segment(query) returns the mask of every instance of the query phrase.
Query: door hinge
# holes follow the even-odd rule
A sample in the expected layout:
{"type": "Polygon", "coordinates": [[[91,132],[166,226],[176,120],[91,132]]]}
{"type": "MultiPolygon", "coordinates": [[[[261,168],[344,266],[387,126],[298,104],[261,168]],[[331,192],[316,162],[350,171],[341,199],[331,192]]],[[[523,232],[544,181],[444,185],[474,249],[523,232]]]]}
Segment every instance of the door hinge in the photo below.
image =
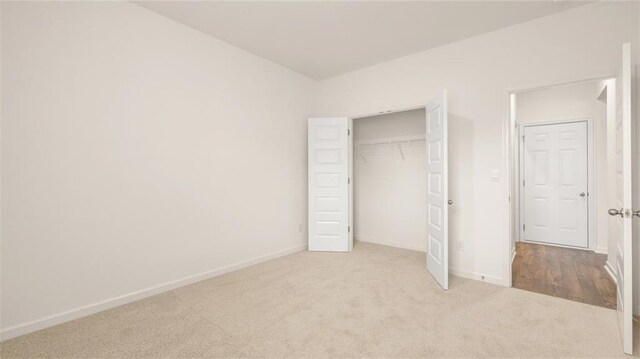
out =
{"type": "Polygon", "coordinates": [[[525,185],[525,180],[522,181],[523,185],[524,187],[525,185]]]}
{"type": "Polygon", "coordinates": [[[526,225],[524,223],[523,225],[523,231],[527,230],[526,229],[526,225]]]}
{"type": "Polygon", "coordinates": [[[348,231],[350,234],[351,230],[350,231],[351,227],[349,225],[348,227],[348,231]]]}
{"type": "Polygon", "coordinates": [[[350,129],[348,129],[348,130],[347,133],[348,131],[348,136],[350,136],[350,129]]]}
{"type": "Polygon", "coordinates": [[[523,144],[525,140],[525,136],[523,134],[522,139],[523,144]]]}
{"type": "Polygon", "coordinates": [[[350,181],[350,176],[348,179],[348,184],[352,183],[350,181]]]}

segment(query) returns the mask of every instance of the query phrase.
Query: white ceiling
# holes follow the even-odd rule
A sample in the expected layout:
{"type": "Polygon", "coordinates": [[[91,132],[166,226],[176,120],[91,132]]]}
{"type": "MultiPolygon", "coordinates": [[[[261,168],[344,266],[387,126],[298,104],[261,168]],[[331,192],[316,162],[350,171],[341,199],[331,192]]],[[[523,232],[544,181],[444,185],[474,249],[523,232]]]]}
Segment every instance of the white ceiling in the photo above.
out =
{"type": "Polygon", "coordinates": [[[315,79],[323,79],[481,34],[579,6],[585,2],[545,1],[523,1],[405,2],[401,1],[379,2],[269,2],[155,1],[135,1],[139,5],[229,43],[315,79]]]}

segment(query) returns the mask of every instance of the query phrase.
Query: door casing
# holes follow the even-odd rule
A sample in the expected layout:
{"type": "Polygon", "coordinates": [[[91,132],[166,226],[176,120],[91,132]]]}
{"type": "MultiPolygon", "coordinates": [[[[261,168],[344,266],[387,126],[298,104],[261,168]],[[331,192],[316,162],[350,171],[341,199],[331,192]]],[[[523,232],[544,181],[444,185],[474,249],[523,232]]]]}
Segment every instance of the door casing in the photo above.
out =
{"type": "MultiPolygon", "coordinates": [[[[516,94],[550,87],[583,83],[610,79],[616,77],[615,73],[598,72],[578,77],[560,78],[552,80],[541,81],[505,88],[503,94],[501,103],[502,111],[502,173],[509,174],[517,173],[517,167],[513,155],[520,142],[512,137],[518,136],[512,114],[512,96],[516,94]]],[[[503,223],[501,235],[502,239],[502,271],[503,275],[499,282],[506,287],[512,287],[512,262],[514,255],[512,244],[516,238],[512,233],[517,233],[518,238],[521,233],[513,228],[514,219],[517,218],[519,210],[512,208],[512,204],[518,192],[518,186],[514,186],[510,179],[502,182],[502,194],[501,199],[502,203],[503,223]]]]}

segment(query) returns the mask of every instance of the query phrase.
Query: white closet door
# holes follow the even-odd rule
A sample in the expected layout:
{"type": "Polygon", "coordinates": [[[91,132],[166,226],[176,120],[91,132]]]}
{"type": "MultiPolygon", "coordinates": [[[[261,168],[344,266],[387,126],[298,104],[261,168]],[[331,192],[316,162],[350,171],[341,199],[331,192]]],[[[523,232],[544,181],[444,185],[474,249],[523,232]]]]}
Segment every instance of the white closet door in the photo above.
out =
{"type": "Polygon", "coordinates": [[[448,136],[447,113],[447,100],[446,91],[443,92],[430,100],[426,107],[427,181],[427,217],[428,231],[426,265],[427,269],[444,289],[448,289],[448,136]]]}
{"type": "Polygon", "coordinates": [[[614,234],[616,246],[610,250],[615,250],[616,263],[614,264],[617,278],[617,311],[624,352],[628,354],[633,354],[633,308],[632,285],[633,281],[632,240],[633,236],[632,191],[632,172],[634,163],[633,148],[633,119],[631,114],[632,104],[632,83],[631,46],[627,42],[623,47],[622,66],[616,79],[616,92],[615,177],[615,196],[616,208],[610,209],[609,214],[613,216],[612,220],[616,221],[618,231],[614,234]]]}
{"type": "Polygon", "coordinates": [[[336,118],[309,118],[308,137],[308,210],[308,250],[313,251],[325,251],[348,252],[351,247],[350,238],[349,169],[350,118],[343,117],[336,118]]]}

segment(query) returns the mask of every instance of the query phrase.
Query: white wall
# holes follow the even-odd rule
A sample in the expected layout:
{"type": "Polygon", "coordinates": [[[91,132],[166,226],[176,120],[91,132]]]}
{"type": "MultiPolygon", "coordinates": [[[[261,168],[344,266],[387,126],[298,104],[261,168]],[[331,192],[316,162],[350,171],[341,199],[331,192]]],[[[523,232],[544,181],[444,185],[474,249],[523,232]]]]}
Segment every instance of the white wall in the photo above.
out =
{"type": "Polygon", "coordinates": [[[608,185],[607,170],[607,123],[606,104],[598,100],[599,81],[546,88],[517,94],[517,123],[524,124],[590,118],[592,119],[594,145],[593,150],[595,158],[595,191],[591,195],[594,200],[596,217],[595,230],[596,243],[592,243],[592,237],[589,241],[591,248],[601,253],[607,253],[608,243],[608,227],[610,220],[607,211],[609,204],[607,189],[608,185]]]}
{"type": "Polygon", "coordinates": [[[519,93],[516,95],[517,99],[517,122],[521,124],[535,123],[589,117],[593,117],[595,112],[597,85],[597,81],[570,85],[557,86],[519,93]]]}
{"type": "MultiPolygon", "coordinates": [[[[426,251],[426,149],[423,141],[411,144],[402,145],[404,160],[396,146],[378,146],[372,151],[363,150],[364,159],[357,155],[354,158],[354,235],[357,240],[422,251],[426,251]]],[[[410,136],[425,136],[425,109],[420,109],[378,116],[354,119],[354,140],[356,144],[363,140],[371,141],[410,136]]]]}
{"type": "Polygon", "coordinates": [[[314,112],[314,81],[128,2],[54,2],[24,3],[2,3],[2,254],[2,327],[5,336],[12,336],[241,266],[271,256],[303,249],[306,244],[306,118],[314,112]]]}
{"type": "Polygon", "coordinates": [[[404,108],[424,103],[443,88],[448,89],[451,127],[450,158],[450,186],[451,196],[455,203],[450,212],[450,266],[455,274],[507,284],[510,267],[506,261],[509,255],[507,199],[508,177],[505,173],[503,133],[508,99],[506,95],[507,89],[530,87],[552,82],[567,82],[587,77],[614,74],[619,64],[622,42],[635,41],[638,35],[638,3],[599,2],[508,28],[346,74],[320,82],[318,115],[344,115],[355,116],[389,109],[404,108]],[[499,181],[493,182],[490,173],[499,169],[502,175],[499,181]]]}
{"type": "MultiPolygon", "coordinates": [[[[608,164],[616,163],[616,105],[616,88],[615,79],[601,81],[598,85],[598,92],[601,92],[602,97],[600,97],[598,107],[604,102],[607,121],[607,137],[606,141],[607,149],[607,182],[608,188],[614,188],[616,181],[616,171],[615,166],[608,164]]],[[[615,274],[615,259],[617,251],[617,234],[619,230],[617,223],[609,218],[608,223],[608,250],[607,264],[610,274],[615,274]]],[[[616,195],[615,191],[608,190],[607,193],[607,210],[616,206],[616,195]]]]}

